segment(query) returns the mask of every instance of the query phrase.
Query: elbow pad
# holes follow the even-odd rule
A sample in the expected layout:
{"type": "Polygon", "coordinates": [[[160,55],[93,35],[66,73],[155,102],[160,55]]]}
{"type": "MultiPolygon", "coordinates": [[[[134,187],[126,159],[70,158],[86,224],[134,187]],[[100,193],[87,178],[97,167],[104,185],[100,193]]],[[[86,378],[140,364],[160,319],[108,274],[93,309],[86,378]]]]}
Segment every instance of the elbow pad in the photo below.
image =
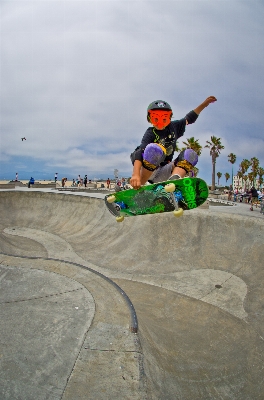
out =
{"type": "Polygon", "coordinates": [[[185,118],[188,122],[188,124],[192,124],[193,123],[197,120],[198,116],[198,114],[194,113],[196,112],[192,110],[191,112],[190,110],[190,112],[186,114],[185,118]]]}
{"type": "Polygon", "coordinates": [[[139,160],[139,161],[143,162],[143,155],[144,149],[143,149],[139,146],[133,151],[135,152],[131,153],[130,158],[133,165],[134,165],[135,160],[139,160]]]}

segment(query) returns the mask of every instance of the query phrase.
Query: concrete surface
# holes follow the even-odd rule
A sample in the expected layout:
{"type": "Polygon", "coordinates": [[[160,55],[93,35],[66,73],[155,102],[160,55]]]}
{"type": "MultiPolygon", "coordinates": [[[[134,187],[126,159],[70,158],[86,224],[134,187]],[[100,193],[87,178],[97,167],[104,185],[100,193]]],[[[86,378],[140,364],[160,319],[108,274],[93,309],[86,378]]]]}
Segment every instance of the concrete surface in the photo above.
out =
{"type": "Polygon", "coordinates": [[[263,399],[264,331],[264,271],[263,267],[264,245],[264,217],[257,209],[251,212],[247,204],[239,204],[235,207],[221,206],[185,212],[182,218],[176,219],[170,214],[129,218],[119,225],[105,207],[102,193],[60,193],[50,190],[17,189],[0,191],[0,311],[0,400],[77,399],[170,399],[192,400],[223,399],[263,399]],[[138,334],[133,333],[131,315],[134,309],[138,320],[138,334]],[[126,302],[125,293],[131,302],[126,302]]]}

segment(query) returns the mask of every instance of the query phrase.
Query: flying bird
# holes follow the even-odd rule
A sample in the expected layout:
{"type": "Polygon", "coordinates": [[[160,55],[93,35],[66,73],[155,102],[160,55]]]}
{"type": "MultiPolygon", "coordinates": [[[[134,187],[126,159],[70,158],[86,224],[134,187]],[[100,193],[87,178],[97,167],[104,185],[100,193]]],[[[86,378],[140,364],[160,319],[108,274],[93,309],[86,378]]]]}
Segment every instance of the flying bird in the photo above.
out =
{"type": "Polygon", "coordinates": [[[27,139],[24,137],[20,139],[22,140],[22,141],[27,139]]]}

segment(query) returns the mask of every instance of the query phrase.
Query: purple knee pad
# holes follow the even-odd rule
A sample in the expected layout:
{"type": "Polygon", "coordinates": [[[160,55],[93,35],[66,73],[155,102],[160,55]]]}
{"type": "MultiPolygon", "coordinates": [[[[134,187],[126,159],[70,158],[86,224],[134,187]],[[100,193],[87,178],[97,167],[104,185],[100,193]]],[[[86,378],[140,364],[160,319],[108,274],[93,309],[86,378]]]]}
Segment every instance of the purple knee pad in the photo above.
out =
{"type": "Polygon", "coordinates": [[[198,156],[196,152],[194,150],[190,149],[185,149],[187,150],[183,150],[179,155],[179,161],[187,160],[185,161],[187,161],[194,166],[197,164],[198,160],[198,156]]]}
{"type": "Polygon", "coordinates": [[[164,147],[158,144],[154,143],[149,143],[146,147],[143,154],[143,166],[147,169],[151,171],[154,171],[166,157],[166,151],[164,147]]]}
{"type": "Polygon", "coordinates": [[[196,152],[194,150],[190,149],[188,149],[181,151],[181,152],[174,162],[174,165],[183,169],[188,173],[190,173],[195,165],[197,164],[198,160],[198,156],[196,152]]]}

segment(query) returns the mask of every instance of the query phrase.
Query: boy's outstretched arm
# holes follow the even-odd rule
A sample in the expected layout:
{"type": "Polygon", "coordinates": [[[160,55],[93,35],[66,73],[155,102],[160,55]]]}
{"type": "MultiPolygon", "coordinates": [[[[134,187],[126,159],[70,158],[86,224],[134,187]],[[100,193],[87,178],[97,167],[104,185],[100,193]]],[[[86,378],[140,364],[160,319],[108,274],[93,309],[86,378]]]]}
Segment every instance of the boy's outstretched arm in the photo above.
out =
{"type": "Polygon", "coordinates": [[[212,96],[209,96],[208,98],[203,101],[200,105],[193,110],[197,115],[199,115],[203,109],[207,107],[209,104],[214,102],[217,101],[216,97],[212,96]]]}

